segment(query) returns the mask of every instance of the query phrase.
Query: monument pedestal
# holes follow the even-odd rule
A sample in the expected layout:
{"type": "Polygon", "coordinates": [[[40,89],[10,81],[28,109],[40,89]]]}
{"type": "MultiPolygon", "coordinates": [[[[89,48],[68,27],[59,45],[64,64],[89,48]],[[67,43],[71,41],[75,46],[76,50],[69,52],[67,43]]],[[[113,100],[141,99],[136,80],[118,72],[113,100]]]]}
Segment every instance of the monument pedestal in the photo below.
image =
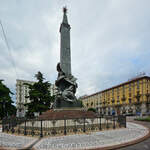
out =
{"type": "Polygon", "coordinates": [[[97,117],[97,113],[96,115],[95,113],[91,111],[87,111],[80,108],[68,108],[62,109],[63,108],[59,109],[55,109],[49,110],[45,112],[41,115],[40,114],[39,119],[42,119],[55,120],[71,119],[75,119],[88,118],[95,118],[97,117]]]}
{"type": "Polygon", "coordinates": [[[66,101],[62,99],[63,100],[60,99],[58,100],[56,100],[54,104],[54,109],[69,109],[67,108],[72,109],[81,109],[82,107],[82,103],[81,102],[77,100],[72,102],[66,101]]]}

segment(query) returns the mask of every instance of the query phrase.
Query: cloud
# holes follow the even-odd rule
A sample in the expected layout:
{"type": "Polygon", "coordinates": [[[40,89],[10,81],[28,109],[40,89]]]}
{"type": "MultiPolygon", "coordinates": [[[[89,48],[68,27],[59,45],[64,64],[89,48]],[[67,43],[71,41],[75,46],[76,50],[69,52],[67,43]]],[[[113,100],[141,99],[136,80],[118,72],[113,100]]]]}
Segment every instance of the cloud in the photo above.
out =
{"type": "Polygon", "coordinates": [[[44,0],[31,0],[26,1],[22,0],[6,1],[1,0],[0,11],[0,18],[3,24],[11,50],[12,55],[15,63],[18,76],[15,75],[14,66],[12,65],[12,61],[4,41],[2,32],[0,29],[0,47],[1,51],[0,60],[0,70],[1,78],[4,79],[8,87],[15,91],[15,83],[17,78],[28,80],[35,80],[34,75],[40,70],[44,75],[46,79],[53,83],[54,83],[57,77],[56,66],[57,62],[59,62],[60,40],[59,29],[62,18],[62,7],[67,4],[68,10],[68,19],[71,26],[71,43],[72,65],[72,72],[74,76],[78,78],[78,83],[79,87],[77,93],[78,96],[95,92],[105,89],[125,81],[137,74],[136,73],[144,71],[150,73],[149,69],[150,67],[149,61],[150,53],[149,39],[150,39],[149,29],[150,23],[149,16],[150,12],[149,8],[150,2],[147,0],[139,1],[141,0],[128,0],[124,1],[116,0],[103,0],[99,1],[83,0],[82,1],[76,0],[68,1],[58,0],[54,1],[44,0]]]}

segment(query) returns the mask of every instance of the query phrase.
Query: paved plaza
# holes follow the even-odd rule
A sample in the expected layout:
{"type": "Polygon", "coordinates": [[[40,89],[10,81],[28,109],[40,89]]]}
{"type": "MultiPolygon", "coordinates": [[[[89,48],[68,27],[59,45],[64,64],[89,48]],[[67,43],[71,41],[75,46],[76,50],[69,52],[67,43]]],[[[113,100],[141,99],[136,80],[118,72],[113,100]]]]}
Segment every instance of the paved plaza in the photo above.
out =
{"type": "Polygon", "coordinates": [[[148,134],[148,129],[140,125],[139,125],[132,123],[127,123],[127,128],[123,128],[121,129],[97,132],[96,132],[89,134],[72,135],[68,136],[57,137],[49,138],[45,138],[40,141],[36,146],[35,144],[35,148],[39,150],[44,150],[67,149],[90,149],[94,148],[111,146],[120,144],[124,143],[129,142],[132,140],[136,140],[148,134]]]}
{"type": "Polygon", "coordinates": [[[34,138],[22,136],[17,136],[9,134],[1,133],[0,134],[0,147],[6,147],[7,149],[9,148],[13,148],[18,149],[26,147],[29,145],[30,145],[36,141],[36,139],[34,138]]]}
{"type": "Polygon", "coordinates": [[[127,128],[123,128],[114,130],[110,130],[98,132],[94,132],[90,134],[66,135],[68,136],[52,137],[44,138],[40,139],[36,138],[21,136],[17,136],[4,133],[0,132],[0,147],[4,147],[11,148],[19,149],[28,147],[33,148],[37,150],[45,150],[70,149],[91,149],[104,147],[116,145],[125,143],[130,142],[134,140],[140,139],[142,137],[148,134],[149,132],[148,128],[144,127],[144,126],[133,123],[127,123],[127,128]]]}

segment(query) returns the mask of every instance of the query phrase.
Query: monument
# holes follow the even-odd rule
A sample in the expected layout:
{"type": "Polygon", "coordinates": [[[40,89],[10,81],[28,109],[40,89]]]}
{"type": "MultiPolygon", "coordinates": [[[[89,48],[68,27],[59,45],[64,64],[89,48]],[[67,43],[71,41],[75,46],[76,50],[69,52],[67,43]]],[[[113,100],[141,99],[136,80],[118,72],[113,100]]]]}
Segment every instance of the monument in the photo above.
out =
{"type": "Polygon", "coordinates": [[[60,61],[57,65],[58,76],[56,82],[55,80],[55,84],[58,89],[58,91],[55,98],[54,103],[51,109],[46,112],[42,113],[39,118],[42,119],[49,119],[56,120],[69,118],[72,119],[79,119],[85,117],[95,117],[95,113],[90,111],[86,111],[82,105],[82,103],[78,100],[77,99],[75,95],[77,87],[78,87],[76,81],[77,79],[72,75],[71,70],[71,58],[70,39],[70,30],[71,28],[69,24],[68,23],[67,14],[67,10],[64,6],[63,11],[63,20],[60,27],[60,35],[61,39],[60,46],[60,61]]]}
{"type": "Polygon", "coordinates": [[[76,96],[75,95],[77,87],[76,78],[72,75],[71,70],[71,58],[70,39],[70,30],[71,28],[69,24],[68,25],[67,13],[67,9],[65,6],[63,9],[63,20],[60,27],[60,35],[61,39],[60,46],[60,61],[57,65],[58,76],[56,81],[55,84],[58,89],[58,93],[57,93],[56,97],[53,108],[55,109],[81,108],[81,102],[77,100],[76,96]]]}

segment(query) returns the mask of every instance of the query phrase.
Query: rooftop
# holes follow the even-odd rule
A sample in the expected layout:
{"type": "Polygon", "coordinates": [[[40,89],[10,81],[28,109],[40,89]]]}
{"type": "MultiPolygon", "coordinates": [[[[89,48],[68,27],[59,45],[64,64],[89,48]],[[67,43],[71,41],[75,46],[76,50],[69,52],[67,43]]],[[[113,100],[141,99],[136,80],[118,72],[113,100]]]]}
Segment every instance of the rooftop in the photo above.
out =
{"type": "Polygon", "coordinates": [[[82,99],[84,99],[88,97],[89,97],[102,93],[110,90],[124,85],[129,84],[136,81],[143,79],[150,79],[150,77],[148,76],[143,76],[141,77],[133,78],[133,79],[122,83],[107,89],[97,92],[87,96],[82,97],[82,99]]]}

